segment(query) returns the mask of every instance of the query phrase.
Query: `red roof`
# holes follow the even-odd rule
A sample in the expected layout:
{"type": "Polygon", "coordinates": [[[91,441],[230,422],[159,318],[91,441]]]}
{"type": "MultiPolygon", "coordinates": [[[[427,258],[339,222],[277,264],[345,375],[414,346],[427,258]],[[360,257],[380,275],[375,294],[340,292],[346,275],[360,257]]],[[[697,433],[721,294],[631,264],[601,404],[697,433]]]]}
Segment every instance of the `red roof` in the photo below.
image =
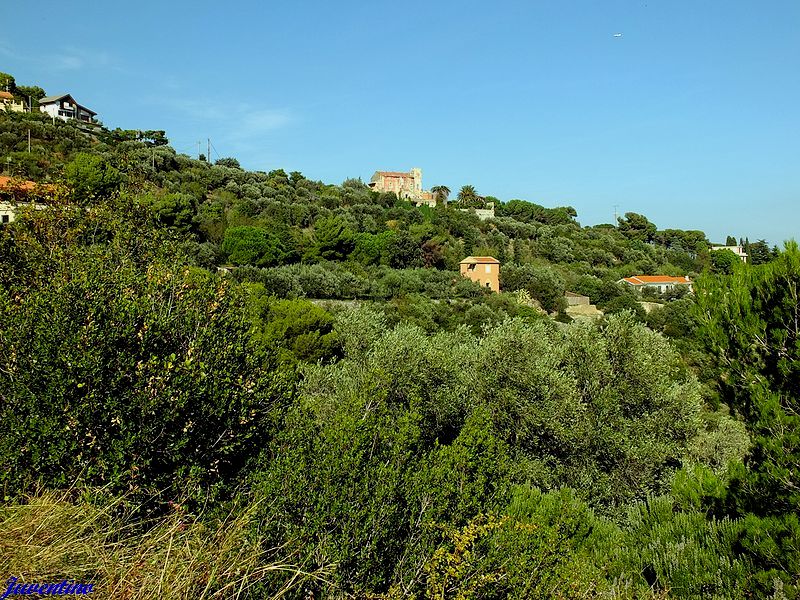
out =
{"type": "Polygon", "coordinates": [[[5,99],[9,99],[13,100],[14,98],[12,94],[6,91],[0,91],[0,98],[5,99]]]}
{"type": "Polygon", "coordinates": [[[39,185],[35,182],[26,180],[16,179],[6,176],[0,176],[0,189],[9,189],[29,191],[35,190],[39,185]]]}
{"type": "Polygon", "coordinates": [[[402,177],[413,178],[413,175],[409,173],[399,172],[386,172],[378,171],[378,174],[385,177],[402,177]]]}
{"type": "Polygon", "coordinates": [[[655,276],[640,275],[622,279],[632,285],[640,286],[650,284],[674,284],[691,284],[692,282],[686,277],[679,277],[660,275],[655,276]]]}
{"type": "Polygon", "coordinates": [[[49,194],[55,193],[58,189],[58,186],[54,184],[42,184],[32,181],[0,175],[0,193],[13,194],[11,195],[20,196],[32,193],[36,195],[49,194]]]}
{"type": "Polygon", "coordinates": [[[500,261],[492,257],[484,256],[468,256],[459,263],[462,264],[500,264],[500,261]]]}

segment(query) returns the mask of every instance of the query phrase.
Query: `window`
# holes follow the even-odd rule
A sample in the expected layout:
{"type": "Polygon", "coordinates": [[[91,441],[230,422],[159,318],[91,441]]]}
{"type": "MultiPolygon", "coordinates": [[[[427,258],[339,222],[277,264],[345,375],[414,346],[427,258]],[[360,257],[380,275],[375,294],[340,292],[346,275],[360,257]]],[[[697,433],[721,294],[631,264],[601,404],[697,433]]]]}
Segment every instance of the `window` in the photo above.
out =
{"type": "Polygon", "coordinates": [[[9,223],[10,219],[10,216],[6,214],[2,215],[2,224],[6,224],[9,223]]]}
{"type": "Polygon", "coordinates": [[[468,266],[468,270],[470,271],[474,271],[476,266],[475,264],[469,264],[468,266]]]}
{"type": "Polygon", "coordinates": [[[488,263],[485,267],[485,272],[487,273],[491,273],[491,265],[488,265],[488,263]]]}

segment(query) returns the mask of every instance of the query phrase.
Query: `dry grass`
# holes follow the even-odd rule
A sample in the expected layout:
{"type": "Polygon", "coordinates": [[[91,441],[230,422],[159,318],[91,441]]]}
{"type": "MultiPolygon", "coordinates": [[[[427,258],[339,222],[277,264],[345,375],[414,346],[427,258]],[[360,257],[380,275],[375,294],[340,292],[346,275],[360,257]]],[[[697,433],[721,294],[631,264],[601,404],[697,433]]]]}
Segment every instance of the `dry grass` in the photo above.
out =
{"type": "Polygon", "coordinates": [[[118,517],[123,502],[116,500],[97,507],[94,503],[69,501],[71,493],[61,494],[45,491],[23,503],[0,507],[0,578],[18,577],[20,582],[59,582],[65,579],[94,584],[92,599],[109,598],[131,600],[150,598],[176,599],[181,598],[201,599],[246,598],[255,585],[279,581],[261,597],[276,599],[297,591],[307,582],[324,583],[331,569],[307,572],[279,547],[265,552],[259,540],[254,538],[252,523],[255,505],[232,512],[223,522],[212,528],[176,507],[172,513],[144,525],[118,517]]]}

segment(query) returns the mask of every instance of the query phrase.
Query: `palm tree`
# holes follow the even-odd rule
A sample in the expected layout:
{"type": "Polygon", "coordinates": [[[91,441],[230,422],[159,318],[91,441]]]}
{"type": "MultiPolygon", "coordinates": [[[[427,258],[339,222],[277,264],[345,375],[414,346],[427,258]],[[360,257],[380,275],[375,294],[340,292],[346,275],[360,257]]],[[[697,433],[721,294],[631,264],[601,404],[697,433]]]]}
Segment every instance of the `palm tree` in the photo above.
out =
{"type": "Polygon", "coordinates": [[[431,191],[434,195],[437,204],[446,203],[448,198],[451,191],[447,186],[443,185],[432,186],[431,191]]]}
{"type": "Polygon", "coordinates": [[[471,185],[464,185],[460,190],[457,197],[460,204],[465,208],[481,208],[483,205],[483,198],[477,194],[475,187],[471,185]]]}

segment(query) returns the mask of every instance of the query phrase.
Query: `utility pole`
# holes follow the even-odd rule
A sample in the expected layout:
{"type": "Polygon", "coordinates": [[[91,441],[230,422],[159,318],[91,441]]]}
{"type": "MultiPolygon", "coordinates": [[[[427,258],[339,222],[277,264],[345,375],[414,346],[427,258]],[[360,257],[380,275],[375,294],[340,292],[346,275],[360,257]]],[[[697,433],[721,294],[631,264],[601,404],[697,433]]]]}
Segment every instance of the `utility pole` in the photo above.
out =
{"type": "Polygon", "coordinates": [[[210,165],[211,163],[211,145],[210,138],[207,138],[207,161],[210,165]]]}
{"type": "Polygon", "coordinates": [[[200,153],[201,143],[199,140],[197,143],[198,149],[197,154],[198,152],[198,160],[200,159],[201,151],[200,153]]]}
{"type": "Polygon", "coordinates": [[[152,149],[152,169],[155,173],[156,170],[155,165],[155,149],[152,149]]]}
{"type": "Polygon", "coordinates": [[[617,224],[618,220],[618,214],[617,210],[619,206],[618,204],[614,204],[613,206],[614,210],[614,221],[615,225],[617,224]]]}
{"type": "Polygon", "coordinates": [[[29,127],[27,132],[28,138],[28,153],[32,152],[31,151],[31,131],[29,127]]]}

